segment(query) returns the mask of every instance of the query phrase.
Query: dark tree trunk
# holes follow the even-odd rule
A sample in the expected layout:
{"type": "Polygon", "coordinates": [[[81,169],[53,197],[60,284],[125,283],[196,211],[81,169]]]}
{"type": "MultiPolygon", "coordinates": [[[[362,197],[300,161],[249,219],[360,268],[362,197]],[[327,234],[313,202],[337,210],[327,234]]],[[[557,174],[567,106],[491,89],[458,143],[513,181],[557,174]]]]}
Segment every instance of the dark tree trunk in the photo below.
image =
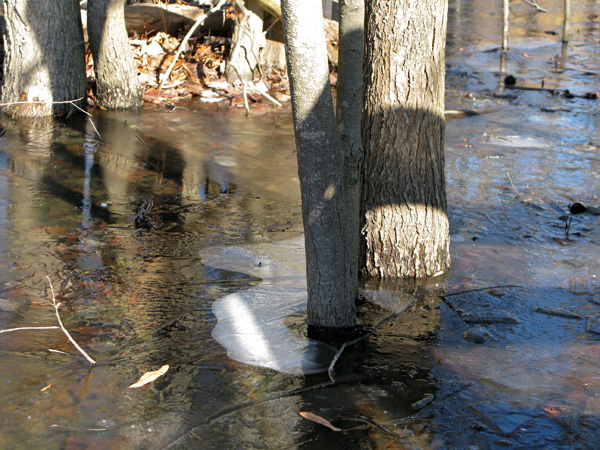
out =
{"type": "Polygon", "coordinates": [[[88,34],[94,62],[94,67],[96,78],[96,96],[100,106],[109,109],[125,109],[141,106],[142,102],[142,88],[137,77],[137,71],[129,44],[125,26],[124,11],[125,0],[88,0],[88,34]]]}
{"type": "Polygon", "coordinates": [[[325,35],[323,27],[321,0],[283,0],[282,6],[287,62],[290,80],[302,202],[302,209],[305,235],[308,293],[308,321],[311,326],[338,328],[352,327],[356,325],[355,293],[352,269],[346,254],[347,211],[344,204],[342,173],[343,158],[341,144],[337,129],[331,94],[325,35]]]}
{"type": "Polygon", "coordinates": [[[363,156],[361,137],[361,111],[363,95],[363,66],[364,32],[364,0],[342,0],[339,5],[339,40],[337,94],[337,103],[336,114],[343,155],[342,178],[342,187],[344,195],[345,221],[345,256],[351,275],[352,285],[350,285],[349,295],[358,293],[360,204],[360,172],[363,156]]]}
{"type": "Polygon", "coordinates": [[[81,99],[85,94],[85,70],[84,43],[79,4],[77,0],[48,1],[44,0],[4,0],[4,12],[5,18],[4,41],[5,57],[1,103],[18,103],[2,107],[4,112],[15,117],[33,117],[50,116],[54,114],[66,114],[77,109],[67,101],[81,99]]]}
{"type": "Polygon", "coordinates": [[[448,222],[446,212],[444,161],[444,95],[446,16],[447,0],[367,0],[366,7],[365,101],[363,115],[363,144],[365,152],[362,174],[361,222],[362,246],[362,268],[366,275],[381,278],[410,277],[426,277],[447,269],[450,263],[448,222]]]}

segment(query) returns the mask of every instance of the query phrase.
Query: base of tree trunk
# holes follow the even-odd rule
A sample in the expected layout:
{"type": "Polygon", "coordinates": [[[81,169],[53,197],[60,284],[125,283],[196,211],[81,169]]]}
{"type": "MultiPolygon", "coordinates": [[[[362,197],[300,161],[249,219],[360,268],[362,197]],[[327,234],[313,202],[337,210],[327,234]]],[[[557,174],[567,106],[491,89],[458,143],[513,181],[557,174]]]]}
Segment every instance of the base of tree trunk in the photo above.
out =
{"type": "Polygon", "coordinates": [[[338,348],[343,344],[356,338],[364,334],[364,330],[359,326],[341,328],[323,327],[311,325],[308,325],[308,337],[331,345],[338,348]]]}

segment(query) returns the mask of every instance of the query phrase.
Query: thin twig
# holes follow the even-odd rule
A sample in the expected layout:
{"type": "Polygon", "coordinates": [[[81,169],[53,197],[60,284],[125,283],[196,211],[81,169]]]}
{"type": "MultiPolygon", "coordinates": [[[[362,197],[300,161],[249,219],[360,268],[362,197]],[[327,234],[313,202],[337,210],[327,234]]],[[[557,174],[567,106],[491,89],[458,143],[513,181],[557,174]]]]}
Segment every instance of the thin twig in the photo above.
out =
{"type": "Polygon", "coordinates": [[[94,123],[92,119],[92,115],[74,103],[71,103],[73,106],[88,116],[88,119],[94,130],[99,139],[103,139],[102,138],[94,123]]]}
{"type": "Polygon", "coordinates": [[[541,7],[537,4],[536,0],[521,0],[524,2],[535,8],[536,8],[537,11],[546,13],[549,11],[541,7]]]}
{"type": "Polygon", "coordinates": [[[402,306],[392,314],[388,316],[382,320],[371,330],[367,333],[359,337],[347,342],[343,343],[342,345],[332,360],[328,369],[328,375],[331,381],[335,382],[333,375],[334,368],[337,361],[347,346],[355,344],[369,337],[374,334],[379,327],[385,323],[398,315],[404,311],[416,298],[416,290],[412,295],[408,302],[402,306]]]}
{"type": "Polygon", "coordinates": [[[0,103],[0,106],[10,106],[20,104],[48,104],[46,103],[58,104],[71,103],[80,101],[84,99],[84,97],[80,97],[80,98],[72,100],[58,101],[47,102],[45,101],[18,101],[14,102],[0,103]]]}
{"type": "Polygon", "coordinates": [[[519,191],[517,189],[509,173],[507,171],[507,175],[514,190],[518,197],[519,196],[521,195],[519,191]]]}
{"type": "Polygon", "coordinates": [[[76,342],[71,336],[66,329],[63,324],[60,317],[58,310],[60,303],[57,304],[53,288],[52,283],[48,275],[47,278],[49,282],[52,298],[52,304],[54,308],[56,317],[60,328],[67,337],[72,344],[85,358],[89,362],[93,365],[97,364],[76,342]]]}
{"type": "Polygon", "coordinates": [[[495,286],[489,286],[487,287],[477,288],[461,291],[449,293],[439,296],[443,298],[453,296],[460,295],[468,293],[481,291],[493,289],[514,288],[521,288],[524,286],[516,285],[499,285],[495,286]]]}
{"type": "Polygon", "coordinates": [[[59,329],[59,327],[57,326],[42,326],[38,327],[22,327],[6,329],[0,330],[0,334],[5,333],[24,330],[42,330],[55,329],[59,329]]]}
{"type": "Polygon", "coordinates": [[[221,9],[226,2],[226,0],[220,0],[219,3],[205,14],[199,17],[194,24],[190,29],[182,41],[179,47],[174,55],[173,60],[170,65],[168,69],[164,75],[158,88],[159,92],[163,88],[163,84],[168,80],[180,54],[190,38],[198,27],[198,26],[204,22],[208,16],[216,12],[221,9]]]}

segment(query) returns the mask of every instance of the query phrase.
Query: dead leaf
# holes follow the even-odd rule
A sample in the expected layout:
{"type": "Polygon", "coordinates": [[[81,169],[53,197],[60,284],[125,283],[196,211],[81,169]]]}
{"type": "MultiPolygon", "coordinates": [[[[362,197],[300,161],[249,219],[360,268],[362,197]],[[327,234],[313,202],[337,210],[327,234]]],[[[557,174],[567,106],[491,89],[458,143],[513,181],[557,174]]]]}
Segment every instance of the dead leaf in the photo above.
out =
{"type": "Polygon", "coordinates": [[[338,432],[343,430],[339,428],[334,426],[328,421],[322,417],[312,413],[308,412],[299,412],[299,415],[308,420],[315,422],[324,426],[334,431],[338,432]]]}
{"type": "Polygon", "coordinates": [[[131,384],[128,388],[137,388],[145,385],[150,383],[154,381],[165,374],[169,369],[169,365],[164,365],[156,371],[147,372],[141,376],[139,380],[135,383],[131,384]]]}

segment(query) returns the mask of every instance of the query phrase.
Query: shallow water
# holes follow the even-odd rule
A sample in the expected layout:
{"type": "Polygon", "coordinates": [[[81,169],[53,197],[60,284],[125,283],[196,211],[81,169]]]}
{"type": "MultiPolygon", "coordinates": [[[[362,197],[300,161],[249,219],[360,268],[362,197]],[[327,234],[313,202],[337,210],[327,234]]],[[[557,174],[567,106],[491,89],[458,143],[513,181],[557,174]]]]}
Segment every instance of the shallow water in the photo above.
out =
{"type": "MultiPolygon", "coordinates": [[[[0,143],[0,329],[55,324],[46,276],[52,280],[65,326],[99,364],[90,369],[57,329],[0,333],[0,448],[146,448],[365,448],[557,448],[594,448],[599,423],[600,355],[599,217],[590,214],[568,215],[570,202],[600,206],[599,102],[538,91],[505,90],[499,83],[508,72],[532,86],[544,85],[579,93],[598,91],[600,61],[598,4],[591,1],[574,5],[573,38],[564,56],[560,43],[561,1],[544,2],[550,13],[535,13],[530,5],[514,3],[510,51],[503,74],[497,49],[500,40],[499,11],[480,1],[451,2],[449,19],[447,109],[481,110],[480,115],[447,122],[447,171],[453,266],[449,273],[421,284],[416,300],[367,340],[346,349],[336,366],[336,385],[325,374],[291,375],[234,361],[214,337],[218,299],[239,296],[265,283],[260,274],[228,263],[222,248],[256,249],[302,235],[291,113],[263,106],[250,116],[218,106],[168,110],[149,107],[140,113],[98,113],[93,117],[101,139],[85,119],[49,127],[27,128],[4,121],[5,134],[0,143]],[[141,374],[169,363],[168,374],[142,389],[127,389],[141,374]],[[346,431],[337,433],[299,417],[300,410],[319,414],[346,431]]],[[[393,284],[366,287],[365,297],[380,287],[379,305],[365,302],[359,317],[366,331],[409,300],[413,287],[393,284]]],[[[276,320],[295,332],[302,329],[302,314],[276,320]]]]}

